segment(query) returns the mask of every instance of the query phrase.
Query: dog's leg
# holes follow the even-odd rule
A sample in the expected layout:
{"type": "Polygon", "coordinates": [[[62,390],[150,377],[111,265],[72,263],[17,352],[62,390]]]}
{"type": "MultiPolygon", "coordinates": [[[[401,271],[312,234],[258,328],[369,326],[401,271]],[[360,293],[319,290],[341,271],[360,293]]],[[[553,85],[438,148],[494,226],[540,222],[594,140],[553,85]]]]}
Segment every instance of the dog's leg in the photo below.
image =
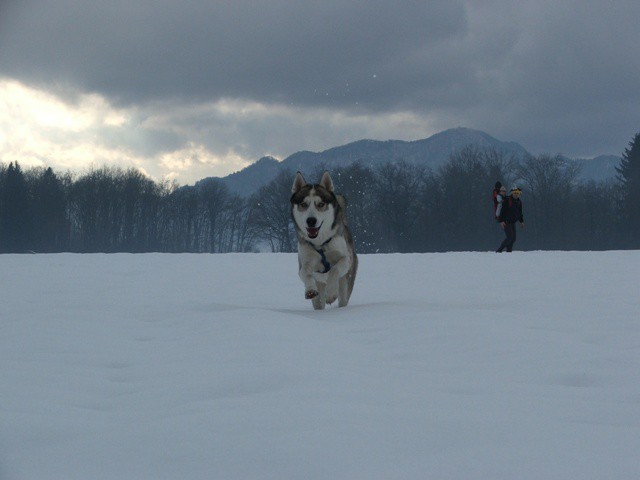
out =
{"type": "Polygon", "coordinates": [[[314,309],[319,310],[324,309],[326,305],[327,301],[327,286],[326,286],[328,275],[327,273],[314,272],[313,276],[316,282],[317,290],[317,295],[312,298],[312,302],[314,309]]]}
{"type": "Polygon", "coordinates": [[[305,298],[312,300],[313,307],[317,310],[324,309],[326,305],[326,287],[325,283],[327,278],[326,274],[321,274],[317,272],[312,272],[309,274],[301,269],[299,273],[300,277],[305,285],[305,298]]]}
{"type": "Polygon", "coordinates": [[[316,297],[319,293],[319,292],[313,270],[311,270],[309,266],[301,265],[299,271],[299,276],[305,287],[305,299],[312,299],[316,297]]]}
{"type": "Polygon", "coordinates": [[[319,296],[317,296],[312,299],[312,304],[314,309],[316,310],[320,310],[325,309],[326,304],[324,301],[323,302],[319,296]]]}
{"type": "Polygon", "coordinates": [[[325,288],[324,284],[318,283],[318,294],[312,298],[312,304],[315,310],[320,310],[324,309],[326,305],[326,301],[325,288]]]}
{"type": "Polygon", "coordinates": [[[349,279],[348,275],[344,275],[339,280],[338,306],[343,307],[347,306],[349,299],[349,279]]]}
{"type": "Polygon", "coordinates": [[[326,287],[326,303],[332,304],[338,297],[338,292],[340,279],[335,276],[328,276],[326,287]]]}
{"type": "Polygon", "coordinates": [[[339,306],[343,306],[347,304],[342,305],[341,294],[341,286],[343,280],[349,271],[351,266],[350,257],[343,257],[334,264],[327,275],[327,303],[333,303],[338,297],[339,301],[339,306]]]}

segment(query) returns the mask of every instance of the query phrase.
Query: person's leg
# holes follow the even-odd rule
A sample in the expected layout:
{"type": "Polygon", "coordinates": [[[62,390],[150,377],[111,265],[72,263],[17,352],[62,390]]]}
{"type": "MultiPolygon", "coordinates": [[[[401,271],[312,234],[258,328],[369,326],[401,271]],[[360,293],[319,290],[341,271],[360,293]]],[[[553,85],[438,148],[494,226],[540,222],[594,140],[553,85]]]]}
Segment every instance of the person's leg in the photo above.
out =
{"type": "Polygon", "coordinates": [[[498,253],[502,253],[505,248],[506,248],[508,244],[509,236],[508,232],[509,224],[505,224],[504,230],[505,238],[502,242],[501,244],[496,251],[498,253]]]}
{"type": "Polygon", "coordinates": [[[516,228],[515,224],[509,223],[506,227],[508,240],[507,239],[506,251],[508,252],[512,252],[513,244],[515,243],[516,239],[516,228]]]}

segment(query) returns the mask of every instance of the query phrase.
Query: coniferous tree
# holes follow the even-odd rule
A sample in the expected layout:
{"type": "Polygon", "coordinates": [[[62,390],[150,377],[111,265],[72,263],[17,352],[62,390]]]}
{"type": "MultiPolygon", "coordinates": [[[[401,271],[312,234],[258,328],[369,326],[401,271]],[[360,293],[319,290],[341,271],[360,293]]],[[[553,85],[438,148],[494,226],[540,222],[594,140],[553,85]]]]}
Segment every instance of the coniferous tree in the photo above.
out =
{"type": "Polygon", "coordinates": [[[622,219],[622,226],[623,232],[628,239],[632,248],[637,248],[640,244],[638,239],[640,234],[640,133],[637,133],[624,151],[620,165],[616,169],[623,188],[623,204],[621,209],[622,219]]]}
{"type": "Polygon", "coordinates": [[[45,169],[34,169],[29,175],[31,187],[33,227],[33,249],[37,252],[59,252],[69,249],[69,223],[67,217],[67,195],[66,190],[70,179],[56,175],[50,167],[45,169]]]}
{"type": "Polygon", "coordinates": [[[32,246],[31,229],[32,225],[31,210],[31,204],[26,179],[18,162],[11,162],[4,173],[0,190],[0,203],[1,207],[0,214],[0,233],[1,251],[9,253],[20,253],[31,250],[32,246]]]}

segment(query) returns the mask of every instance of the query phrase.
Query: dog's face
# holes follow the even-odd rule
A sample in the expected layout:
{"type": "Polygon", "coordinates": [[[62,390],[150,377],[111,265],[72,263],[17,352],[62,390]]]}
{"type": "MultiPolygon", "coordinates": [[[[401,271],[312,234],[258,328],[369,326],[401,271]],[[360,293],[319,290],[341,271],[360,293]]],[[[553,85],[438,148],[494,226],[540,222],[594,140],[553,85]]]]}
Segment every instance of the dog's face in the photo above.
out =
{"type": "Polygon", "coordinates": [[[333,191],[333,184],[329,174],[325,171],[320,184],[307,184],[299,171],[293,184],[291,202],[292,216],[296,230],[302,238],[315,245],[321,245],[335,234],[336,211],[338,207],[337,199],[333,191]]]}

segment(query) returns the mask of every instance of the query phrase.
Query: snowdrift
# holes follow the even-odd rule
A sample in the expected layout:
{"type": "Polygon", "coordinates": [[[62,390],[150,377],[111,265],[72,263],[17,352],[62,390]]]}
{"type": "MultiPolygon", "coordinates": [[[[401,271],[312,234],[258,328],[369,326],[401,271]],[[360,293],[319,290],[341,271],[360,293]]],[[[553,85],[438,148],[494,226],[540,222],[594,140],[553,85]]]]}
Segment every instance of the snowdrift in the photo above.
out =
{"type": "Polygon", "coordinates": [[[0,479],[419,479],[628,479],[640,477],[640,301],[638,297],[639,251],[620,252],[550,252],[363,255],[350,306],[314,312],[297,277],[297,258],[291,254],[171,255],[0,255],[0,479]]]}

